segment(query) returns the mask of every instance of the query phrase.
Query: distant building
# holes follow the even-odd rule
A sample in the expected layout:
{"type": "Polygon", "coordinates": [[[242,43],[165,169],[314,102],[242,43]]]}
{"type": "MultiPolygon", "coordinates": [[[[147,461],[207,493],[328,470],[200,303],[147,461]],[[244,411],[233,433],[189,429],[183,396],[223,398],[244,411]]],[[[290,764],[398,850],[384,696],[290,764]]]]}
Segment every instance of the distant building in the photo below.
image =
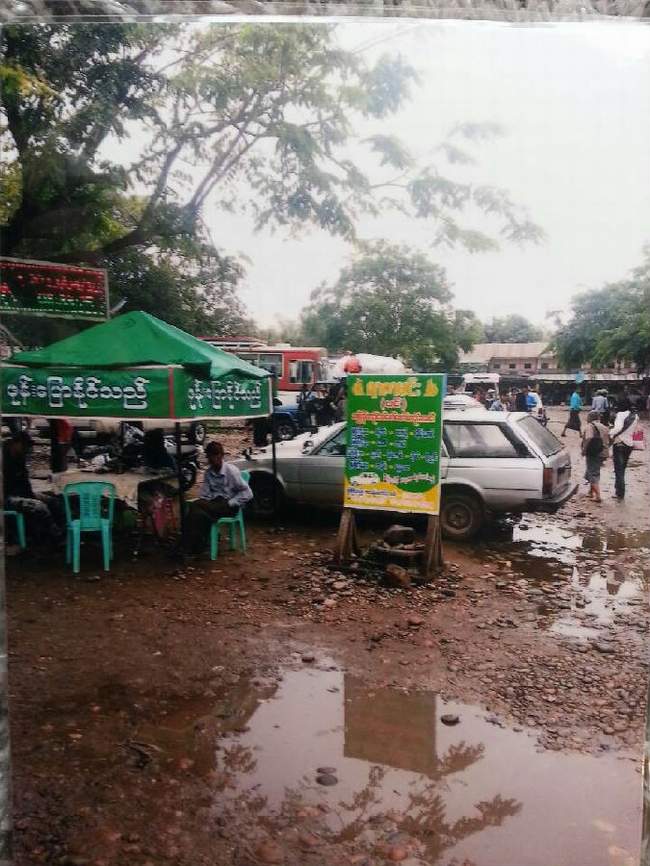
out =
{"type": "Polygon", "coordinates": [[[574,382],[577,372],[583,372],[585,381],[622,382],[634,382],[640,379],[634,364],[612,363],[601,369],[596,369],[588,364],[583,365],[579,370],[568,370],[560,368],[556,357],[549,349],[547,342],[530,342],[528,343],[480,343],[475,345],[472,350],[461,355],[460,366],[463,372],[484,372],[497,373],[506,379],[532,379],[545,382],[574,382]]]}

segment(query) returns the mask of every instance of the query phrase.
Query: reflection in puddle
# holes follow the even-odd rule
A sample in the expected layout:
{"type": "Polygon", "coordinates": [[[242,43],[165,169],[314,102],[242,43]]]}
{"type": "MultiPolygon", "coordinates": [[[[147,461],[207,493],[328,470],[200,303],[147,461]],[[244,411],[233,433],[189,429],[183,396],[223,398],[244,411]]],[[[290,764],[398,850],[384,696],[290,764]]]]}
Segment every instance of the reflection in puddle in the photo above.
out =
{"type": "MultiPolygon", "coordinates": [[[[215,772],[218,757],[215,748],[215,737],[225,737],[230,733],[245,730],[246,724],[265,697],[245,680],[232,688],[226,697],[220,699],[212,697],[198,696],[174,702],[155,722],[146,723],[140,726],[137,739],[132,741],[131,748],[136,754],[140,750],[145,758],[151,743],[155,751],[163,754],[163,762],[177,769],[186,769],[191,767],[194,774],[206,778],[215,772]]],[[[231,763],[236,763],[236,749],[231,756],[231,763]]],[[[265,696],[271,695],[274,689],[268,689],[265,696]]]]}
{"type": "Polygon", "coordinates": [[[514,526],[512,530],[512,542],[516,544],[522,542],[537,545],[537,552],[543,555],[552,551],[560,552],[574,550],[581,550],[592,553],[622,552],[627,551],[650,552],[650,530],[636,531],[625,533],[602,526],[579,532],[572,531],[553,524],[548,521],[538,524],[525,522],[514,526]]]}
{"type": "Polygon", "coordinates": [[[302,670],[287,673],[276,695],[260,704],[248,722],[249,730],[223,741],[217,755],[218,782],[214,799],[215,818],[220,824],[246,821],[251,839],[261,826],[282,845],[286,864],[304,863],[296,834],[307,829],[318,842],[319,863],[359,862],[390,857],[385,846],[399,844],[412,863],[429,864],[467,863],[476,866],[571,866],[634,866],[640,830],[640,780],[633,761],[610,756],[596,757],[537,751],[533,737],[489,725],[478,708],[443,701],[431,693],[408,693],[388,688],[369,689],[360,679],[336,671],[302,670]],[[336,776],[337,784],[326,788],[316,783],[317,769],[325,767],[336,776]],[[459,715],[460,723],[448,727],[440,721],[443,714],[459,715]]]}
{"type": "Polygon", "coordinates": [[[616,614],[625,611],[630,602],[635,603],[643,594],[643,582],[640,578],[631,576],[626,581],[597,572],[580,571],[576,566],[571,577],[570,588],[571,609],[567,611],[550,611],[555,618],[551,626],[551,631],[568,636],[585,638],[598,637],[602,628],[612,625],[616,614]]]}
{"type": "Polygon", "coordinates": [[[505,567],[515,576],[541,588],[553,581],[555,590],[546,592],[545,603],[538,608],[537,627],[568,637],[586,639],[598,638],[601,628],[611,626],[618,614],[629,615],[647,593],[650,576],[650,531],[635,531],[624,533],[601,526],[576,531],[547,517],[528,516],[525,520],[506,529],[511,538],[485,542],[474,548],[473,555],[493,564],[501,570],[505,567]]]}

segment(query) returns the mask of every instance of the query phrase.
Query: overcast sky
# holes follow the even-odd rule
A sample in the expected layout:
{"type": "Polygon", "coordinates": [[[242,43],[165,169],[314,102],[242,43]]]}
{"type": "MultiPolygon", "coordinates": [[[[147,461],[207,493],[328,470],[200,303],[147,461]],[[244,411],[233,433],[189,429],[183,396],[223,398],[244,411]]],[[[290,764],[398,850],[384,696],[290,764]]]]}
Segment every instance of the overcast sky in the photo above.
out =
{"type": "MultiPolygon", "coordinates": [[[[393,214],[359,223],[361,237],[397,240],[421,248],[446,267],[458,306],[473,308],[482,318],[516,312],[543,324],[548,310],[565,308],[572,293],[624,277],[641,259],[641,248],[650,238],[650,27],[639,24],[618,22],[525,26],[464,22],[398,22],[340,24],[339,37],[346,47],[378,43],[365,51],[370,58],[382,52],[401,52],[418,71],[422,80],[401,112],[385,122],[383,132],[399,134],[415,154],[422,157],[459,121],[496,121],[506,128],[506,136],[475,149],[479,166],[454,172],[457,178],[506,187],[544,229],[548,240],[538,247],[503,246],[500,252],[476,255],[430,248],[431,226],[393,214]]],[[[234,218],[208,206],[205,216],[218,246],[227,251],[239,250],[251,259],[242,296],[260,324],[272,324],[278,315],[294,318],[319,282],[333,280],[352,252],[347,244],[316,230],[296,241],[281,233],[254,233],[246,218],[234,218]]]]}

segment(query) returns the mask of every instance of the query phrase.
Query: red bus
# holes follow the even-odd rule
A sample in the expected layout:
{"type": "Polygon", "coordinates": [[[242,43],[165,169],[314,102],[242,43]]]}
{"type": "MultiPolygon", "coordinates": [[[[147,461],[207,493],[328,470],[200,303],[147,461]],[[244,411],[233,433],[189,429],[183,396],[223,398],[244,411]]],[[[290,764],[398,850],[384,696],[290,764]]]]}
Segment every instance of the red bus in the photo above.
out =
{"type": "Polygon", "coordinates": [[[319,347],[296,347],[285,344],[269,346],[253,338],[239,337],[224,338],[202,337],[209,344],[235,354],[241,358],[274,374],[276,378],[278,391],[299,392],[305,384],[312,385],[327,378],[323,362],[327,355],[326,349],[319,347]]]}

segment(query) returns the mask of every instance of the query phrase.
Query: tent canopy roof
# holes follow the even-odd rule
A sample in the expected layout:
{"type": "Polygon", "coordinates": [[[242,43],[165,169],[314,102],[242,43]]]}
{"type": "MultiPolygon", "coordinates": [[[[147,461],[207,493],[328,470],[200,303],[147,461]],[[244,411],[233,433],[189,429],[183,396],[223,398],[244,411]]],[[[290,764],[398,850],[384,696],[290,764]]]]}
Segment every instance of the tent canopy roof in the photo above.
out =
{"type": "Polygon", "coordinates": [[[178,365],[199,371],[213,379],[232,374],[250,378],[266,378],[269,373],[203,341],[145,312],[134,311],[97,325],[36,351],[21,351],[12,356],[10,363],[34,367],[87,367],[112,369],[123,367],[178,365]]]}

